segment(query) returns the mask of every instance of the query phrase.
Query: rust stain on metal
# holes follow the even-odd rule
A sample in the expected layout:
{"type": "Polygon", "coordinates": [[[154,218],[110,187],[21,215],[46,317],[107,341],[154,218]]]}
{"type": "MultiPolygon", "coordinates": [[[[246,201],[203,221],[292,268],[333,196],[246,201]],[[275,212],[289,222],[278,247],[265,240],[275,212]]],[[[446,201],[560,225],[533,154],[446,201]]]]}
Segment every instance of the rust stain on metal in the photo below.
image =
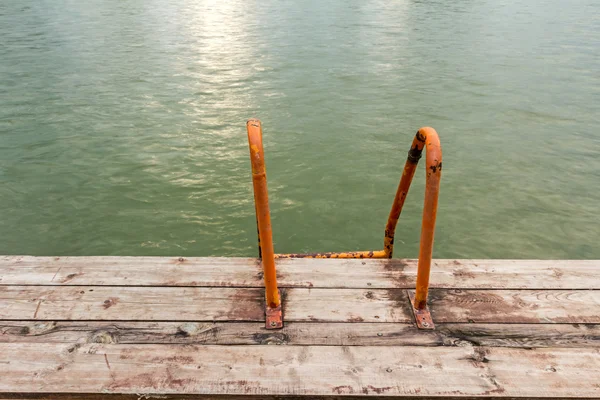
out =
{"type": "Polygon", "coordinates": [[[275,257],[279,259],[298,258],[320,258],[349,259],[376,258],[385,258],[385,253],[382,249],[378,251],[364,251],[342,252],[332,252],[310,253],[302,253],[280,254],[276,254],[275,257]]]}
{"type": "Polygon", "coordinates": [[[419,148],[417,145],[413,145],[415,146],[412,146],[408,153],[408,158],[407,156],[408,161],[414,164],[418,163],[422,155],[422,148],[419,148]]]}
{"type": "Polygon", "coordinates": [[[429,166],[429,168],[433,171],[431,172],[436,173],[438,171],[440,171],[441,173],[442,167],[442,162],[437,162],[439,163],[429,166]]]}

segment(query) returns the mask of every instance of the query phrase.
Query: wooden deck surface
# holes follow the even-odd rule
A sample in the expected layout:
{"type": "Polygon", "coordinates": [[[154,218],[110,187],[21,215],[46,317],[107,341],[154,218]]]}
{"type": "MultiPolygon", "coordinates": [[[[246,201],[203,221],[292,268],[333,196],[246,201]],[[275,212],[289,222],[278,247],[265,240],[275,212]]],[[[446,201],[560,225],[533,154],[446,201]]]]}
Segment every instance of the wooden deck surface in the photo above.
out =
{"type": "Polygon", "coordinates": [[[283,297],[284,330],[264,330],[264,294],[261,268],[256,259],[228,258],[88,257],[46,257],[0,256],[0,399],[110,399],[277,398],[281,396],[310,398],[371,397],[434,398],[600,398],[600,261],[480,260],[434,260],[429,303],[436,329],[431,331],[416,330],[407,293],[415,287],[416,260],[331,260],[290,259],[277,261],[279,282],[283,297]]]}

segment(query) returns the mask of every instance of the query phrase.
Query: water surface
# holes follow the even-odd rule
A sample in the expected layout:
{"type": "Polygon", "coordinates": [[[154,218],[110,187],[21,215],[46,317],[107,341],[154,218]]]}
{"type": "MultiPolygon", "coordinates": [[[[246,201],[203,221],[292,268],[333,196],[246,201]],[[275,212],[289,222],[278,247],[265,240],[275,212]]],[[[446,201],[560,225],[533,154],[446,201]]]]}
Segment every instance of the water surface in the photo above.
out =
{"type": "MultiPolygon", "coordinates": [[[[252,116],[263,121],[276,251],[281,252],[334,251],[381,248],[385,222],[412,137],[419,126],[430,125],[438,129],[445,154],[434,258],[600,258],[600,130],[600,3],[594,0],[355,1],[147,0],[7,0],[0,2],[0,254],[65,255],[118,255],[255,256],[256,234],[245,123],[252,116]]],[[[396,257],[417,256],[424,181],[423,165],[418,171],[397,231],[396,257]]]]}

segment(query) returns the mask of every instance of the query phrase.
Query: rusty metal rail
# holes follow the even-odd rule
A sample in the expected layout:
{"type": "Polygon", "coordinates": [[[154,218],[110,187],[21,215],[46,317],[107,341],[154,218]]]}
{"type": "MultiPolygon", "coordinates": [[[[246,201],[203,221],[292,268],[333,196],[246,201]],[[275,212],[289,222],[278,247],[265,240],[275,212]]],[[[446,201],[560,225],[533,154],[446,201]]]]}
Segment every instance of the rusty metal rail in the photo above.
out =
{"type": "Polygon", "coordinates": [[[262,138],[262,127],[260,121],[256,119],[247,120],[247,129],[252,169],[252,175],[259,242],[259,253],[262,261],[264,280],[266,291],[266,329],[275,329],[283,327],[281,304],[280,294],[278,290],[274,256],[274,250],[272,236],[272,231],[268,198],[266,171],[262,138]]]}
{"type": "Polygon", "coordinates": [[[303,254],[275,254],[273,248],[272,234],[269,211],[261,123],[256,119],[252,119],[247,122],[247,126],[251,157],[259,242],[259,256],[262,260],[266,290],[267,306],[267,328],[282,327],[281,305],[277,289],[274,258],[393,258],[395,230],[414,175],[423,150],[426,149],[426,184],[420,242],[416,290],[410,297],[418,327],[422,329],[433,329],[434,325],[427,307],[427,301],[430,271],[442,165],[442,150],[437,132],[432,127],[423,127],[418,130],[413,140],[387,221],[384,238],[384,249],[371,251],[334,252],[303,254]],[[272,314],[278,309],[279,322],[274,323],[268,319],[272,314]]]}

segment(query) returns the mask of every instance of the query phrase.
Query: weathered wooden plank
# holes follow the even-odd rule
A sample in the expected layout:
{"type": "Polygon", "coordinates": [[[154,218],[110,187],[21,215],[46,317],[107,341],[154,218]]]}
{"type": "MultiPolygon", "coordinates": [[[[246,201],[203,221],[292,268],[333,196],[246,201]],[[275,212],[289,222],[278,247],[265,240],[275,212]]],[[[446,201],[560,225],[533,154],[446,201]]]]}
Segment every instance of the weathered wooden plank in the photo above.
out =
{"type": "MultiPolygon", "coordinates": [[[[0,319],[31,320],[130,320],[179,321],[260,321],[264,320],[263,301],[263,290],[258,288],[87,287],[19,286],[0,286],[0,319]]],[[[459,290],[431,289],[430,294],[430,309],[435,323],[469,322],[506,323],[600,323],[600,291],[583,290],[459,290]]],[[[373,322],[411,322],[412,316],[406,296],[406,291],[402,289],[312,289],[294,288],[284,290],[284,313],[286,321],[373,322]]]]}
{"type": "Polygon", "coordinates": [[[241,346],[57,344],[2,343],[0,347],[0,393],[131,393],[150,394],[179,393],[261,395],[303,395],[312,396],[358,394],[413,396],[568,397],[587,397],[600,396],[600,388],[597,382],[600,365],[600,352],[596,349],[522,349],[475,347],[453,347],[283,346],[241,346]]]}
{"type": "MultiPolygon", "coordinates": [[[[375,394],[366,395],[362,394],[327,396],[279,395],[214,395],[192,394],[159,394],[161,395],[140,393],[134,394],[102,394],[98,393],[81,395],[82,394],[59,393],[43,394],[19,393],[15,394],[7,393],[4,394],[0,393],[0,400],[150,400],[154,399],[167,400],[253,400],[257,399],[264,400],[282,400],[282,398],[289,400],[307,400],[307,396],[312,400],[361,400],[367,398],[373,400],[386,400],[391,398],[395,398],[411,400],[479,400],[490,397],[460,395],[448,396],[438,396],[418,395],[414,396],[408,395],[399,396],[395,395],[375,394]]],[[[496,396],[492,398],[507,400],[532,400],[565,399],[565,397],[532,397],[496,396]]],[[[568,397],[583,400],[597,400],[597,397],[568,397]]]]}
{"type": "MultiPolygon", "coordinates": [[[[54,285],[209,286],[262,287],[262,269],[256,259],[244,258],[114,257],[52,257],[4,256],[0,259],[0,285],[54,285]]],[[[434,260],[431,272],[431,286],[435,288],[546,289],[600,289],[600,260],[573,260],[567,261],[545,260],[434,260]]],[[[417,264],[416,260],[399,259],[387,260],[282,259],[277,261],[279,282],[282,287],[343,288],[413,288],[415,284],[417,264]]]]}
{"type": "Polygon", "coordinates": [[[0,321],[0,343],[107,343],[130,344],[188,344],[211,345],[263,345],[267,344],[288,345],[386,346],[454,346],[475,345],[499,347],[581,347],[600,348],[600,325],[592,324],[438,324],[433,331],[418,330],[413,324],[397,323],[315,323],[287,322],[282,330],[266,331],[263,323],[195,322],[176,322],[84,321],[0,321]]]}
{"type": "Polygon", "coordinates": [[[291,322],[286,323],[283,329],[269,331],[264,328],[264,323],[196,322],[140,322],[118,321],[105,322],[49,321],[0,321],[0,342],[9,343],[40,343],[44,342],[63,343],[176,344],[259,345],[271,344],[294,345],[417,345],[431,346],[444,345],[444,335],[434,331],[418,331],[413,324],[401,323],[313,323],[291,322]]]}
{"type": "Polygon", "coordinates": [[[435,329],[444,336],[444,345],[455,345],[460,346],[472,344],[472,345],[498,347],[531,348],[545,347],[580,348],[584,347],[595,348],[600,348],[600,325],[594,324],[488,324],[468,323],[466,324],[438,324],[435,329]]]}
{"type": "MultiPolygon", "coordinates": [[[[312,400],[361,400],[367,398],[373,400],[384,400],[392,398],[398,398],[410,400],[480,400],[487,397],[459,395],[441,397],[437,396],[416,395],[416,396],[405,395],[401,396],[393,396],[382,394],[371,394],[367,395],[361,394],[328,396],[266,395],[214,395],[192,394],[162,394],[158,395],[146,394],[85,394],[85,395],[65,393],[39,394],[4,394],[0,393],[0,400],[111,400],[150,400],[154,399],[167,400],[253,400],[257,399],[264,400],[282,400],[283,397],[287,400],[307,400],[307,396],[312,400]]],[[[495,396],[496,399],[511,400],[531,400],[566,399],[563,397],[533,397],[495,396]]],[[[581,400],[597,400],[597,397],[575,397],[581,400]]]]}
{"type": "MultiPolygon", "coordinates": [[[[39,394],[4,394],[0,393],[0,400],[111,400],[149,400],[153,399],[168,400],[253,400],[257,399],[264,400],[282,400],[283,397],[287,400],[307,400],[307,396],[312,400],[361,400],[367,398],[374,400],[384,400],[392,398],[397,398],[415,400],[481,400],[482,396],[469,396],[463,395],[445,396],[441,397],[437,396],[415,395],[393,396],[382,394],[369,394],[368,396],[361,394],[328,396],[266,395],[213,395],[191,394],[163,394],[157,395],[141,393],[139,394],[85,394],[85,395],[65,393],[39,394]]],[[[508,400],[545,400],[550,398],[561,399],[565,397],[531,397],[497,396],[493,398],[508,400]]],[[[597,400],[597,397],[577,397],[577,399],[586,400],[597,400]]]]}
{"type": "MultiPolygon", "coordinates": [[[[180,321],[264,321],[264,290],[257,288],[151,287],[21,286],[0,286],[0,319],[31,320],[125,320],[180,321]]],[[[285,321],[369,322],[411,322],[412,316],[405,290],[321,289],[310,289],[296,288],[283,291],[285,321]]]]}
{"type": "MultiPolygon", "coordinates": [[[[459,395],[446,396],[412,395],[401,395],[403,396],[380,394],[349,394],[329,396],[277,395],[215,395],[193,394],[162,394],[158,395],[154,394],[139,393],[104,394],[96,393],[92,394],[86,393],[86,395],[66,393],[38,394],[24,393],[13,394],[9,393],[5,394],[0,393],[0,400],[120,400],[151,400],[155,399],[166,400],[253,400],[257,399],[264,400],[282,400],[283,397],[287,400],[321,400],[361,400],[367,398],[373,400],[386,400],[392,398],[396,398],[410,400],[479,400],[490,397],[459,395]]],[[[532,400],[565,399],[565,397],[535,397],[529,396],[525,397],[503,396],[493,396],[493,398],[507,400],[532,400]]],[[[598,397],[568,397],[583,400],[598,400],[598,397]]]]}
{"type": "Polygon", "coordinates": [[[507,323],[600,323],[600,291],[588,290],[457,290],[434,289],[429,291],[429,303],[433,319],[435,323],[452,322],[507,323]]]}

